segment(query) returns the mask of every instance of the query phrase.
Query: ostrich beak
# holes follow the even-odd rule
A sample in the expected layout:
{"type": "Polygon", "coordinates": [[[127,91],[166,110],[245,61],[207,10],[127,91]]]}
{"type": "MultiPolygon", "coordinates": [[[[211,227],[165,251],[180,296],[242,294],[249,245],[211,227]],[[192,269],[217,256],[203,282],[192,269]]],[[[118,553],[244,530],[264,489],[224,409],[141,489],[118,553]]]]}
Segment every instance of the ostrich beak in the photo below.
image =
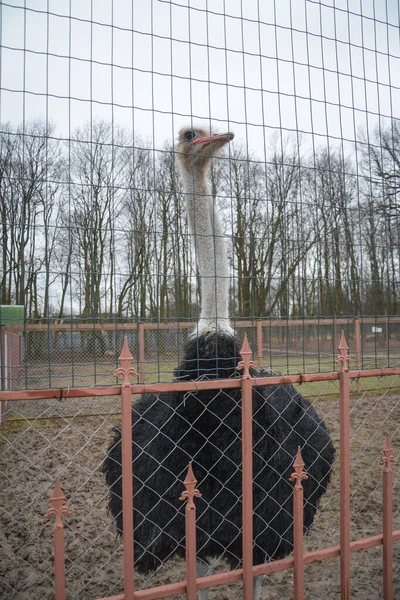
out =
{"type": "Polygon", "coordinates": [[[232,132],[228,132],[224,134],[214,134],[211,136],[206,136],[198,138],[197,138],[193,141],[193,145],[200,144],[210,143],[212,144],[213,142],[224,143],[230,142],[234,137],[234,135],[232,132]]]}

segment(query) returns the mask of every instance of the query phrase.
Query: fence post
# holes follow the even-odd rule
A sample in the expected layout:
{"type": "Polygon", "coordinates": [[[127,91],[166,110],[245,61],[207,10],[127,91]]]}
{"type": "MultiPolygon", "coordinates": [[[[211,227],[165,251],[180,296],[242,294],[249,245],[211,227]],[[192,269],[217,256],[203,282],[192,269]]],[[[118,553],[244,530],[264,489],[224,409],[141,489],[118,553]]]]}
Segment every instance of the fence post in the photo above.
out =
{"type": "Polygon", "coordinates": [[[386,311],[386,319],[385,326],[386,342],[387,356],[388,364],[390,361],[390,334],[389,321],[390,317],[387,310],[386,311]]]}
{"type": "Polygon", "coordinates": [[[237,369],[243,369],[242,378],[242,512],[243,534],[242,538],[243,556],[243,600],[253,600],[253,575],[252,571],[253,563],[253,479],[252,456],[253,449],[252,438],[252,385],[249,369],[256,366],[251,359],[252,351],[247,340],[247,334],[245,334],[243,345],[240,352],[242,359],[237,365],[237,369]]]}
{"type": "Polygon", "coordinates": [[[259,321],[257,321],[257,345],[258,363],[261,367],[262,366],[263,360],[263,355],[262,334],[262,323],[259,319],[259,321]]]}
{"type": "Polygon", "coordinates": [[[143,383],[145,379],[144,367],[145,359],[145,346],[144,323],[138,323],[139,335],[139,383],[143,383]]]}
{"type": "MultiPolygon", "coordinates": [[[[359,317],[354,319],[355,348],[356,356],[356,363],[357,369],[361,369],[362,364],[361,355],[361,337],[360,322],[359,317]]],[[[357,393],[360,394],[361,392],[361,382],[360,378],[357,378],[357,393]]]]}
{"type": "Polygon", "coordinates": [[[394,460],[389,434],[387,432],[384,450],[384,456],[379,463],[384,464],[383,477],[383,578],[384,600],[393,600],[393,538],[392,534],[393,526],[393,475],[391,465],[394,460]]]}
{"type": "Polygon", "coordinates": [[[199,491],[196,487],[197,482],[192,469],[192,462],[189,463],[187,474],[184,483],[186,489],[178,499],[183,500],[187,499],[185,510],[185,533],[186,555],[186,596],[187,600],[196,600],[197,593],[196,586],[196,507],[194,501],[194,497],[202,497],[199,491]]]}
{"type": "Polygon", "coordinates": [[[57,478],[50,501],[52,506],[44,516],[46,518],[55,517],[53,530],[54,534],[54,562],[55,584],[55,600],[65,600],[65,573],[64,550],[64,527],[62,519],[63,515],[71,514],[71,510],[64,506],[64,502],[66,498],[62,491],[59,478],[57,478]]]}
{"type": "MultiPolygon", "coordinates": [[[[5,325],[1,325],[0,328],[0,383],[0,388],[3,392],[6,388],[6,378],[5,373],[6,361],[5,338],[6,334],[5,325]]],[[[6,401],[1,400],[0,408],[1,418],[1,425],[4,430],[6,427],[6,401]]]]}
{"type": "Polygon", "coordinates": [[[304,514],[303,489],[301,481],[309,478],[304,471],[304,462],[302,458],[300,445],[293,465],[294,471],[289,480],[296,482],[294,487],[293,498],[293,522],[294,554],[294,600],[303,600],[304,592],[304,573],[303,550],[303,537],[304,533],[303,528],[304,514]]]}
{"type": "Polygon", "coordinates": [[[129,376],[137,377],[137,372],[132,366],[133,359],[128,346],[127,336],[124,336],[124,344],[119,359],[121,366],[116,371],[114,377],[123,376],[123,381],[121,387],[121,433],[122,455],[122,495],[123,517],[123,550],[124,572],[124,600],[133,600],[134,596],[134,548],[133,537],[134,533],[133,524],[133,492],[132,469],[132,398],[130,386],[129,376]]]}
{"type": "Polygon", "coordinates": [[[341,586],[341,600],[350,600],[350,403],[349,372],[348,365],[350,361],[347,344],[343,329],[338,349],[339,353],[337,360],[340,365],[339,380],[340,378],[340,564],[341,586]]]}

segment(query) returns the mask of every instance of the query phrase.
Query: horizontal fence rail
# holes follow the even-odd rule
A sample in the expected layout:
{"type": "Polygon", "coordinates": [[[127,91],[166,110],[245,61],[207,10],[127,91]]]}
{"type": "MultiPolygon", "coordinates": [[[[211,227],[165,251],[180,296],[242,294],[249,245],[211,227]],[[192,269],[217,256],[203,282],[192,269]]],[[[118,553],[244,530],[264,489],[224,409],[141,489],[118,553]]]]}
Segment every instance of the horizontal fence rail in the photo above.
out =
{"type": "MultiPolygon", "coordinates": [[[[18,390],[7,392],[0,392],[0,398],[10,401],[15,401],[49,399],[60,399],[103,396],[114,396],[120,393],[121,385],[111,385],[92,388],[59,388],[35,390],[18,390]]],[[[297,384],[327,381],[337,381],[341,378],[339,372],[331,372],[329,373],[308,373],[296,375],[274,375],[256,378],[251,380],[251,387],[273,384],[282,385],[288,383],[297,384]]],[[[193,391],[209,389],[215,389],[216,381],[198,381],[194,382],[154,383],[130,384],[131,394],[158,393],[172,391],[193,391]]],[[[400,367],[392,368],[349,370],[349,379],[360,379],[375,377],[386,377],[400,375],[400,367]]],[[[218,389],[229,389],[241,387],[240,381],[234,380],[218,380],[218,389]]]]}
{"type": "MultiPolygon", "coordinates": [[[[130,330],[135,331],[140,329],[147,330],[196,329],[197,321],[176,321],[160,322],[88,322],[56,323],[30,323],[14,325],[7,324],[6,329],[12,332],[17,333],[34,331],[45,332],[51,331],[58,332],[93,331],[121,331],[130,330]]],[[[296,318],[264,319],[260,318],[235,320],[234,324],[235,328],[243,328],[259,326],[263,327],[280,327],[339,326],[348,326],[356,322],[362,325],[380,325],[387,327],[391,325],[400,324],[400,316],[389,316],[356,317],[336,317],[296,318]]]]}

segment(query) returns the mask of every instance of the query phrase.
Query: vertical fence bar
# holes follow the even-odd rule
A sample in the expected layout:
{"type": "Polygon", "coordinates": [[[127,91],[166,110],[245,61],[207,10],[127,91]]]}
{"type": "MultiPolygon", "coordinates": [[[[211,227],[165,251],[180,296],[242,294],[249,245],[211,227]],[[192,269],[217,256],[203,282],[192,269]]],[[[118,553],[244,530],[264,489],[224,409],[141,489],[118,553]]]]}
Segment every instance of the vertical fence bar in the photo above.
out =
{"type": "Polygon", "coordinates": [[[304,533],[303,522],[304,518],[303,511],[304,509],[302,480],[308,478],[304,470],[304,462],[302,458],[300,445],[293,465],[294,471],[290,477],[290,481],[295,481],[293,496],[293,522],[294,554],[294,600],[303,600],[304,594],[304,570],[303,547],[303,539],[304,533]]]}
{"type": "Polygon", "coordinates": [[[129,349],[127,338],[125,335],[124,344],[119,359],[121,367],[116,370],[115,377],[123,376],[123,381],[121,387],[121,405],[122,471],[122,495],[123,517],[123,544],[124,554],[123,558],[124,566],[124,600],[133,600],[134,596],[134,550],[133,537],[134,533],[133,526],[133,493],[132,470],[132,400],[130,386],[129,376],[137,377],[137,372],[132,366],[132,356],[129,349]]]}
{"type": "Polygon", "coordinates": [[[384,600],[393,600],[393,538],[392,534],[393,526],[393,475],[391,465],[394,460],[392,454],[392,449],[388,432],[384,448],[384,458],[383,456],[380,463],[384,465],[383,476],[383,578],[384,600]]]}
{"type": "MultiPolygon", "coordinates": [[[[361,336],[360,321],[357,317],[354,321],[355,346],[356,358],[356,363],[357,369],[361,369],[362,364],[361,351],[361,336]]],[[[360,394],[361,392],[361,381],[359,377],[357,380],[357,393],[360,394]]]]}
{"type": "Polygon", "coordinates": [[[340,382],[340,564],[341,586],[341,600],[350,600],[350,403],[349,372],[348,365],[350,361],[347,343],[342,329],[340,343],[338,348],[339,354],[337,361],[340,365],[340,370],[339,374],[340,382]]]}
{"type": "Polygon", "coordinates": [[[64,549],[64,527],[62,519],[63,514],[64,516],[72,513],[64,504],[66,498],[62,491],[59,478],[57,478],[50,501],[52,506],[44,516],[46,518],[55,517],[53,530],[54,536],[54,561],[55,583],[55,600],[65,600],[65,572],[64,549]]]}
{"type": "Polygon", "coordinates": [[[251,378],[249,369],[256,366],[251,359],[252,352],[248,343],[247,334],[245,334],[243,345],[240,352],[242,359],[238,364],[237,369],[243,369],[242,378],[242,509],[243,539],[242,543],[243,549],[243,596],[244,600],[253,600],[253,576],[252,572],[253,562],[253,490],[252,445],[252,391],[251,378]]]}
{"type": "Polygon", "coordinates": [[[196,586],[196,507],[194,501],[194,497],[202,497],[196,486],[197,481],[192,470],[192,463],[189,461],[188,471],[184,483],[186,489],[178,499],[183,500],[187,499],[185,510],[185,527],[186,559],[186,596],[187,600],[196,600],[197,593],[196,586]]]}
{"type": "Polygon", "coordinates": [[[144,326],[143,322],[138,324],[139,334],[139,383],[144,383],[145,377],[144,369],[145,359],[145,341],[144,326]]]}

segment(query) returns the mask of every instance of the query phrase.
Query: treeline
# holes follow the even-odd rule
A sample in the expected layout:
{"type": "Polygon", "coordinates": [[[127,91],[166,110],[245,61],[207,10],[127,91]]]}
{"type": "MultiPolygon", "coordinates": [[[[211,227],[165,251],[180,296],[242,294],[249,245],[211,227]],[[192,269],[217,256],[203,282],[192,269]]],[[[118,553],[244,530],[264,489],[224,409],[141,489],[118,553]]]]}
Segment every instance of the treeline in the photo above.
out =
{"type": "MultiPolygon", "coordinates": [[[[36,121],[17,128],[3,123],[0,135],[0,214],[2,234],[0,288],[1,304],[24,304],[28,319],[64,318],[72,314],[84,318],[111,317],[138,319],[194,318],[198,313],[198,284],[192,242],[187,224],[184,199],[171,144],[155,152],[150,143],[108,123],[99,121],[76,130],[70,140],[58,140],[52,127],[36,121]]],[[[230,258],[233,313],[239,317],[360,314],[395,314],[399,312],[400,154],[400,125],[394,120],[390,127],[357,144],[353,156],[343,156],[339,149],[323,148],[304,152],[288,138],[283,144],[280,138],[271,139],[269,152],[264,161],[249,155],[242,145],[232,145],[230,155],[214,161],[211,188],[223,220],[230,258]]]]}

